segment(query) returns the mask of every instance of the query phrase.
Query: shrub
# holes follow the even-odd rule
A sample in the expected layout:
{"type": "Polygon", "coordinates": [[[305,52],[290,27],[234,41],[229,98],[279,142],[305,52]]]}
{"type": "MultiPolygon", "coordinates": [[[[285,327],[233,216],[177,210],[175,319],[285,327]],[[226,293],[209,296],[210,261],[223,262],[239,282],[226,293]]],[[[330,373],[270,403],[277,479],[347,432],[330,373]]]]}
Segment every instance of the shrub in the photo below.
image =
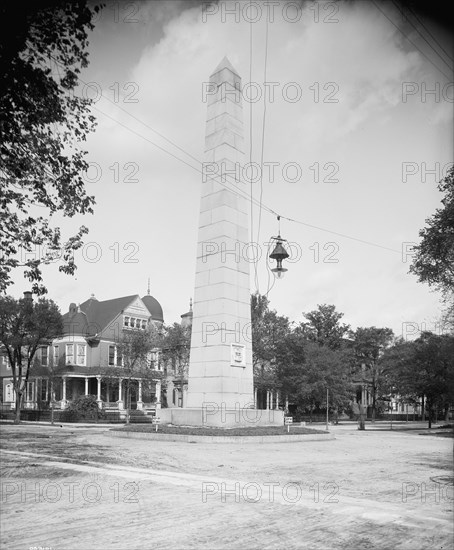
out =
{"type": "Polygon", "coordinates": [[[78,420],[97,420],[104,417],[103,411],[99,408],[97,403],[96,396],[92,395],[85,396],[80,396],[70,404],[67,410],[69,413],[73,413],[78,420]]]}

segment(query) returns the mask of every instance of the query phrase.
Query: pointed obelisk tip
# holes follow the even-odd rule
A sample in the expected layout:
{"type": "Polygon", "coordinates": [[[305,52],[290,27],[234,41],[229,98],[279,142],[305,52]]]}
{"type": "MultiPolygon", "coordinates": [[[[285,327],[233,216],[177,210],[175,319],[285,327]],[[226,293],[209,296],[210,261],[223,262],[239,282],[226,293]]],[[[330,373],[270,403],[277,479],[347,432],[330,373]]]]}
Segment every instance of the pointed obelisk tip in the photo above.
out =
{"type": "Polygon", "coordinates": [[[220,71],[227,68],[228,69],[233,73],[238,76],[239,76],[238,72],[237,71],[232,65],[226,55],[223,58],[216,68],[213,72],[212,74],[215,74],[220,71]]]}

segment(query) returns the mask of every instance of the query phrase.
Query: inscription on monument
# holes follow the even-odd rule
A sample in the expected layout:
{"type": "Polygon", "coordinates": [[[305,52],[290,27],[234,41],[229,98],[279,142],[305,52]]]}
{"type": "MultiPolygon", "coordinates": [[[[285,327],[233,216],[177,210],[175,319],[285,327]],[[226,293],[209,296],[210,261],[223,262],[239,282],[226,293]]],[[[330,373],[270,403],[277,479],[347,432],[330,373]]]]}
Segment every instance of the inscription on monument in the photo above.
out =
{"type": "Polygon", "coordinates": [[[246,367],[246,349],[245,345],[239,344],[235,344],[231,343],[231,366],[246,367]]]}

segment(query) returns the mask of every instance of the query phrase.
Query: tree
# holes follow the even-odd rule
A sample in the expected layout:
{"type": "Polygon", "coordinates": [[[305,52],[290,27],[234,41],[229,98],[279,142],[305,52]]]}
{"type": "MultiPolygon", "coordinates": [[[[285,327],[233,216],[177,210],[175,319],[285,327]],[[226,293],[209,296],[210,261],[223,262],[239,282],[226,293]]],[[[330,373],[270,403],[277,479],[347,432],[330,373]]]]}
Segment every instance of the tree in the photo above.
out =
{"type": "Polygon", "coordinates": [[[191,327],[182,325],[175,322],[173,325],[164,327],[160,339],[161,356],[162,360],[167,366],[171,365],[171,369],[174,373],[180,387],[182,395],[184,386],[187,382],[190,353],[191,335],[191,327]]]}
{"type": "Polygon", "coordinates": [[[76,268],[73,252],[82,246],[82,237],[88,230],[83,224],[76,234],[64,240],[60,228],[61,223],[54,219],[58,213],[68,217],[93,212],[94,198],[86,194],[82,175],[89,168],[79,145],[94,128],[94,119],[89,110],[91,100],[73,95],[81,69],[88,65],[87,32],[93,29],[92,18],[99,8],[88,9],[85,0],[70,2],[63,0],[42,0],[23,4],[4,2],[0,8],[0,55],[1,63],[0,106],[1,152],[0,181],[2,190],[0,204],[2,230],[0,236],[0,291],[4,291],[12,282],[12,270],[24,267],[24,276],[33,283],[32,292],[44,295],[47,291],[43,283],[42,265],[59,260],[61,273],[73,274],[76,268]],[[52,228],[51,220],[56,222],[52,228]]]}
{"type": "Polygon", "coordinates": [[[30,296],[17,300],[9,296],[0,297],[0,342],[5,349],[12,372],[14,389],[16,398],[16,413],[15,424],[20,422],[20,409],[22,400],[36,352],[39,346],[48,344],[48,342],[62,335],[63,331],[63,323],[61,314],[57,305],[51,300],[41,298],[35,303],[30,296]]]}
{"type": "Polygon", "coordinates": [[[125,382],[125,396],[126,422],[129,423],[131,407],[131,389],[139,380],[149,382],[157,378],[161,378],[162,374],[154,368],[154,364],[151,357],[152,351],[157,348],[159,341],[159,335],[158,330],[151,326],[147,330],[135,329],[123,329],[116,341],[118,363],[119,367],[108,367],[100,374],[106,379],[121,377],[125,382]]]}
{"type": "Polygon", "coordinates": [[[441,201],[444,208],[439,208],[432,217],[426,220],[427,226],[420,231],[421,243],[414,247],[415,254],[409,271],[416,275],[420,282],[424,282],[442,291],[445,297],[451,300],[454,292],[454,165],[449,171],[446,177],[440,182],[438,187],[439,191],[445,194],[441,201]]]}
{"type": "Polygon", "coordinates": [[[350,326],[346,324],[341,324],[340,321],[344,314],[336,311],[335,305],[319,304],[318,309],[302,315],[309,321],[301,323],[301,328],[308,339],[320,345],[326,346],[332,349],[339,349],[342,345],[344,336],[349,332],[350,326]]]}
{"type": "Polygon", "coordinates": [[[414,400],[415,402],[422,398],[426,400],[426,409],[428,413],[428,423],[430,429],[432,424],[432,417],[434,408],[444,408],[447,414],[454,400],[454,336],[448,335],[437,335],[430,332],[423,332],[419,338],[412,342],[399,341],[385,354],[384,361],[393,363],[393,383],[398,393],[414,400]]]}
{"type": "Polygon", "coordinates": [[[375,420],[377,405],[377,401],[382,397],[388,394],[388,387],[386,377],[387,370],[385,363],[381,362],[381,357],[385,349],[390,345],[393,340],[394,336],[392,329],[388,328],[366,327],[368,328],[359,328],[350,334],[354,341],[353,346],[357,361],[357,366],[361,378],[361,382],[369,387],[372,395],[372,420],[375,420]]]}
{"type": "Polygon", "coordinates": [[[253,351],[253,365],[255,385],[259,388],[279,387],[279,383],[277,375],[277,364],[284,359],[279,354],[283,351],[282,342],[286,340],[290,333],[290,328],[288,318],[283,316],[279,316],[276,311],[269,308],[269,301],[266,296],[256,293],[251,296],[252,351],[253,351]]]}

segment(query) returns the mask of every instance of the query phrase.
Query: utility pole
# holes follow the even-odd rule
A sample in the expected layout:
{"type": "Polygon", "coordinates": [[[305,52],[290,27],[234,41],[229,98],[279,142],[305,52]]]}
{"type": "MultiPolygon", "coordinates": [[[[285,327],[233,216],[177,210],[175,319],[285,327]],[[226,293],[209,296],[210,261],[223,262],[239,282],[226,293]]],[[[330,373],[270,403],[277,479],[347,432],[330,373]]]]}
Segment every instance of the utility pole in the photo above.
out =
{"type": "Polygon", "coordinates": [[[328,431],[329,413],[329,392],[328,387],[326,390],[326,431],[328,431]]]}

